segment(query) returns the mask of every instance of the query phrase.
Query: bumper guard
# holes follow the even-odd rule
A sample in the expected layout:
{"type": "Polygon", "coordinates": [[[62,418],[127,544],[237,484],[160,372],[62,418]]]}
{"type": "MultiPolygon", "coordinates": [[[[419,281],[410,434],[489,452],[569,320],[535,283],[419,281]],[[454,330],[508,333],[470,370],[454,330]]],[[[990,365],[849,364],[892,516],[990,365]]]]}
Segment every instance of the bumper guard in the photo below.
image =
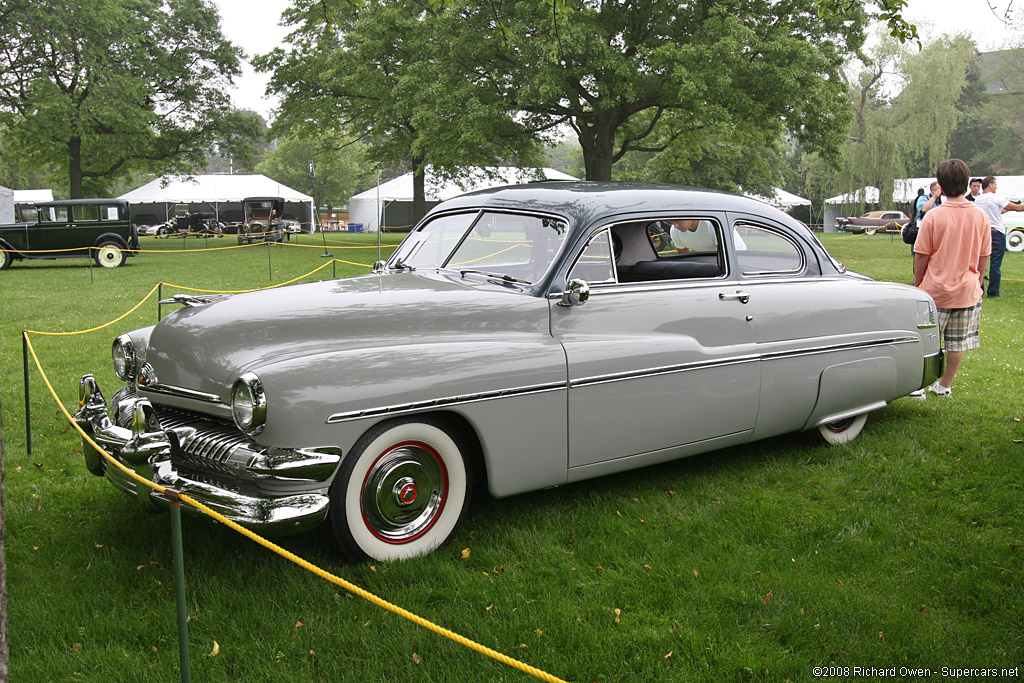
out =
{"type": "MultiPolygon", "coordinates": [[[[235,522],[260,533],[282,535],[314,529],[324,521],[329,506],[328,483],[342,457],[338,449],[278,449],[261,447],[239,435],[230,445],[214,448],[211,444],[223,444],[225,427],[198,416],[188,421],[179,414],[168,421],[174,425],[164,428],[149,400],[138,396],[128,387],[114,395],[114,422],[108,414],[108,406],[93,374],[85,374],[80,381],[80,406],[74,417],[77,424],[104,450],[138,475],[157,484],[184,493],[235,522]]],[[[152,513],[167,510],[170,505],[168,497],[136,481],[83,440],[86,467],[95,475],[105,476],[118,488],[135,496],[141,508],[152,513]]],[[[184,506],[191,514],[200,512],[188,505],[184,506]]]]}

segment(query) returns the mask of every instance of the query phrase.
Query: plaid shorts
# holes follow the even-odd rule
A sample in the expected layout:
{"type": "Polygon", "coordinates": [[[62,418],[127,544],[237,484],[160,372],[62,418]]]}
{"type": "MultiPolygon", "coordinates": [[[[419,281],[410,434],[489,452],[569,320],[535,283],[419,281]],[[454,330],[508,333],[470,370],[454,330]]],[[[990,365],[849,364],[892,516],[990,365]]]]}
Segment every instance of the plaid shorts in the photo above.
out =
{"type": "Polygon", "coordinates": [[[938,316],[938,325],[945,342],[945,351],[950,352],[964,351],[980,347],[979,328],[982,304],[980,300],[975,306],[966,308],[937,308],[938,316]]]}

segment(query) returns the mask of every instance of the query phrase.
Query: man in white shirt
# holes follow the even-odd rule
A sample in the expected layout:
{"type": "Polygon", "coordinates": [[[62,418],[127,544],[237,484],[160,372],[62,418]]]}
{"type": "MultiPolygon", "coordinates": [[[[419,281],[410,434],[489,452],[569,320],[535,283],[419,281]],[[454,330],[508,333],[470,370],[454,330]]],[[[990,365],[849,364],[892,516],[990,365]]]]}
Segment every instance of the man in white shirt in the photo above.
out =
{"type": "MultiPolygon", "coordinates": [[[[718,236],[710,221],[694,219],[670,220],[670,237],[678,253],[718,251],[718,236]]],[[[734,229],[733,234],[734,245],[737,250],[745,250],[746,246],[738,233],[734,229]]]]}
{"type": "Polygon", "coordinates": [[[1009,211],[1024,211],[1024,205],[1012,202],[996,194],[997,188],[997,180],[992,176],[987,176],[982,181],[982,194],[976,198],[975,205],[985,211],[989,219],[992,231],[992,250],[989,269],[987,295],[992,298],[1000,296],[1001,264],[1005,250],[1005,227],[1002,220],[1002,213],[1009,211]]]}
{"type": "Polygon", "coordinates": [[[717,235],[708,222],[695,219],[671,221],[670,238],[679,253],[716,251],[718,243],[717,235]]]}

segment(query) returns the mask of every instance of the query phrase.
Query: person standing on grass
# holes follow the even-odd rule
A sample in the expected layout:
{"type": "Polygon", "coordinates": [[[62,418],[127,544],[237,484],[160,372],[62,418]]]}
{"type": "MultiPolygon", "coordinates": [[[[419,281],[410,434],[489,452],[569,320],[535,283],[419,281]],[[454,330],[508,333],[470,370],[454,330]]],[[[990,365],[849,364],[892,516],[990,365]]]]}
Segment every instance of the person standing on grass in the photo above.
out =
{"type": "Polygon", "coordinates": [[[965,198],[969,176],[968,166],[960,159],[949,159],[940,164],[937,171],[937,180],[948,201],[925,214],[914,248],[914,285],[922,289],[932,297],[938,308],[938,325],[945,343],[946,367],[944,374],[927,389],[939,397],[950,397],[952,385],[966,350],[980,347],[979,328],[983,293],[982,280],[992,249],[992,235],[987,214],[965,198]]]}
{"type": "Polygon", "coordinates": [[[996,194],[997,188],[997,180],[992,176],[987,176],[981,181],[982,193],[975,202],[977,206],[985,211],[990,222],[992,235],[992,250],[989,269],[987,295],[992,298],[1000,296],[1001,272],[1001,264],[1005,251],[1006,233],[1001,214],[1010,211],[1024,211],[1024,205],[1012,202],[996,194]]]}

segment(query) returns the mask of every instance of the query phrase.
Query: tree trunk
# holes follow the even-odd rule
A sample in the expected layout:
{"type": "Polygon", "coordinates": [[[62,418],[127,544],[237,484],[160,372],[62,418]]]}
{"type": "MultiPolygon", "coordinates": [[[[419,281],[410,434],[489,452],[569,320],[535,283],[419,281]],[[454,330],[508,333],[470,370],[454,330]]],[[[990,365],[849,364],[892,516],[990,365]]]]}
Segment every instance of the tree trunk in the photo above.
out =
{"type": "Polygon", "coordinates": [[[7,632],[7,604],[6,581],[6,562],[4,548],[4,530],[5,526],[4,517],[5,504],[4,491],[4,445],[2,433],[2,411],[0,411],[0,683],[5,683],[9,680],[8,673],[9,646],[7,632]]]}
{"type": "Polygon", "coordinates": [[[81,138],[73,137],[68,141],[69,176],[70,199],[78,199],[82,198],[82,182],[83,178],[81,160],[81,138]]]}
{"type": "Polygon", "coordinates": [[[595,180],[608,181],[612,179],[612,161],[614,153],[615,132],[612,126],[603,122],[599,122],[593,125],[580,125],[578,139],[581,145],[583,152],[586,180],[595,180]]]}
{"type": "Polygon", "coordinates": [[[426,213],[425,184],[425,169],[424,160],[421,156],[420,158],[411,159],[413,176],[413,191],[412,224],[418,223],[426,213]]]}

